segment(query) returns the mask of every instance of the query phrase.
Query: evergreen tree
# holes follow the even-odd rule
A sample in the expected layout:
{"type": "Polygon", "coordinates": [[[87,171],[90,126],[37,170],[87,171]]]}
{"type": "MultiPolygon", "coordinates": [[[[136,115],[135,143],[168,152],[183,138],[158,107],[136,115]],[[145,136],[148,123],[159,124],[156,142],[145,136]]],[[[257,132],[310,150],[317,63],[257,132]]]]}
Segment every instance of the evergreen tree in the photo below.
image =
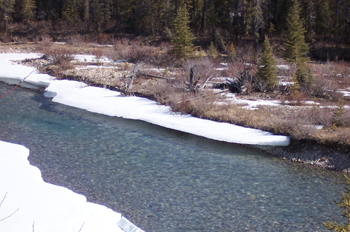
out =
{"type": "Polygon", "coordinates": [[[188,25],[189,21],[187,11],[185,7],[180,7],[177,12],[177,16],[174,21],[174,32],[172,41],[173,45],[173,52],[179,57],[185,57],[189,55],[189,54],[193,52],[193,46],[192,41],[194,40],[194,36],[192,34],[191,30],[188,25]]]}
{"type": "Polygon", "coordinates": [[[343,209],[343,211],[340,215],[346,219],[346,223],[344,223],[338,224],[333,221],[328,221],[330,222],[322,223],[325,225],[328,230],[332,230],[342,232],[350,232],[350,178],[345,175],[348,187],[346,188],[346,192],[345,194],[342,190],[341,195],[341,201],[337,202],[336,201],[337,207],[338,206],[343,209]]]}
{"type": "Polygon", "coordinates": [[[264,21],[262,7],[262,0],[247,0],[246,27],[246,32],[247,34],[251,34],[253,36],[255,43],[256,48],[265,23],[264,21]]]}
{"type": "Polygon", "coordinates": [[[34,0],[16,0],[14,6],[14,15],[13,17],[15,21],[22,22],[28,25],[34,18],[34,9],[36,8],[34,0]]]}
{"type": "Polygon", "coordinates": [[[330,11],[329,4],[328,0],[315,0],[315,14],[316,12],[315,19],[315,30],[316,34],[321,35],[322,35],[326,38],[327,34],[328,36],[329,26],[331,21],[330,16],[330,11]]]}
{"type": "Polygon", "coordinates": [[[264,81],[268,88],[272,88],[278,83],[276,63],[273,55],[268,36],[265,36],[265,39],[263,45],[263,51],[262,56],[259,63],[259,68],[258,74],[260,78],[264,81]]]}
{"type": "Polygon", "coordinates": [[[7,25],[8,23],[11,19],[11,14],[13,10],[13,8],[15,1],[13,0],[0,0],[0,19],[3,24],[3,28],[6,33],[7,29],[7,25]]]}
{"type": "Polygon", "coordinates": [[[295,63],[297,67],[296,79],[302,87],[309,83],[308,71],[305,63],[309,60],[307,56],[309,50],[308,46],[305,41],[305,37],[304,35],[306,31],[303,26],[303,22],[300,18],[300,6],[298,0],[293,0],[293,4],[287,16],[287,39],[284,43],[285,52],[284,53],[284,57],[288,62],[295,63]]]}
{"type": "Polygon", "coordinates": [[[284,58],[289,62],[298,64],[298,63],[307,61],[308,59],[306,56],[309,51],[308,45],[306,44],[304,35],[306,31],[303,26],[303,22],[300,18],[300,8],[298,0],[293,0],[293,4],[287,16],[287,39],[284,43],[285,52],[284,53],[284,58]]]}
{"type": "Polygon", "coordinates": [[[62,14],[64,19],[65,19],[69,22],[73,24],[76,23],[78,19],[77,4],[76,0],[66,0],[62,14]]]}
{"type": "Polygon", "coordinates": [[[101,31],[102,25],[104,21],[103,7],[100,1],[101,0],[92,0],[92,3],[90,7],[91,13],[91,22],[93,25],[94,26],[94,30],[98,33],[102,32],[101,31]]]}

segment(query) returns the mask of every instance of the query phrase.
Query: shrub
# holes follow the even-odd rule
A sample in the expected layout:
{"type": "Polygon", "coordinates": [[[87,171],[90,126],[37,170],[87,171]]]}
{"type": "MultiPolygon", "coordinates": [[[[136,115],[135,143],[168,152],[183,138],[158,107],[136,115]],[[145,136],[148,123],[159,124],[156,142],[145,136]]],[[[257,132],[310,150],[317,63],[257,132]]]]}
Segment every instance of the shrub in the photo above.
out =
{"type": "Polygon", "coordinates": [[[50,45],[52,42],[52,38],[48,35],[42,35],[41,38],[41,42],[44,47],[46,47],[50,46],[50,45]]]}
{"type": "Polygon", "coordinates": [[[97,50],[96,48],[93,52],[94,57],[95,55],[96,63],[100,63],[100,59],[101,59],[103,55],[103,51],[99,48],[97,48],[97,50]]]}
{"type": "Polygon", "coordinates": [[[51,49],[45,49],[44,54],[46,56],[50,59],[52,60],[53,64],[58,65],[63,69],[67,69],[71,68],[71,62],[73,59],[73,53],[71,49],[63,48],[55,48],[51,49]]]}
{"type": "Polygon", "coordinates": [[[71,44],[79,46],[83,44],[84,42],[84,40],[82,36],[78,34],[79,35],[72,35],[68,37],[67,36],[67,41],[70,45],[71,44]]]}

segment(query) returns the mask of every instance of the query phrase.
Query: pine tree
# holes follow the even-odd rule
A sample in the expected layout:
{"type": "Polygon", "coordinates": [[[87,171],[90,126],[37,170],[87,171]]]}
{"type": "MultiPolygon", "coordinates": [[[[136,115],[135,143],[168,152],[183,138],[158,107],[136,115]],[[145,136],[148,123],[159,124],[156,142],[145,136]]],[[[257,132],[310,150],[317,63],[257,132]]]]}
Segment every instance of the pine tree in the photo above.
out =
{"type": "Polygon", "coordinates": [[[310,81],[310,76],[307,74],[309,73],[306,66],[306,62],[309,60],[307,56],[309,50],[308,46],[305,41],[305,37],[304,35],[306,31],[303,26],[303,22],[300,18],[300,6],[298,0],[293,0],[293,4],[287,16],[287,39],[284,43],[285,52],[284,53],[284,57],[288,62],[295,63],[297,67],[296,79],[301,86],[305,87],[310,81]]]}
{"type": "Polygon", "coordinates": [[[277,73],[276,63],[273,55],[268,36],[265,36],[265,39],[263,45],[263,53],[261,59],[259,63],[259,70],[258,74],[260,78],[264,81],[268,88],[272,88],[277,84],[278,80],[276,73],[277,73]]]}
{"type": "Polygon", "coordinates": [[[7,29],[7,25],[8,23],[11,19],[11,14],[13,10],[13,5],[14,7],[15,0],[0,0],[0,20],[3,24],[3,28],[6,33],[7,29]]]}
{"type": "Polygon", "coordinates": [[[300,6],[298,0],[293,0],[293,4],[287,17],[287,39],[284,43],[285,50],[284,55],[285,59],[290,62],[297,64],[301,62],[305,62],[309,59],[306,56],[309,51],[308,45],[306,44],[304,35],[306,31],[303,26],[303,22],[300,18],[300,6]]]}
{"type": "Polygon", "coordinates": [[[63,13],[62,14],[64,19],[65,19],[69,22],[73,24],[75,24],[76,23],[78,19],[77,4],[76,0],[66,0],[66,1],[64,5],[63,13]]]}
{"type": "Polygon", "coordinates": [[[315,19],[315,30],[316,34],[321,35],[322,35],[326,38],[327,35],[330,28],[329,27],[331,21],[330,17],[330,13],[329,4],[328,0],[315,0],[315,14],[316,12],[315,19]]]}
{"type": "Polygon", "coordinates": [[[16,0],[14,6],[14,15],[13,17],[15,21],[22,22],[28,25],[29,24],[33,21],[34,17],[34,9],[36,8],[34,0],[16,0]]]}
{"type": "Polygon", "coordinates": [[[262,5],[262,1],[260,0],[248,0],[247,2],[246,25],[246,32],[247,34],[251,34],[253,37],[255,42],[255,46],[257,47],[260,36],[261,33],[265,23],[263,17],[262,5]]]}
{"type": "Polygon", "coordinates": [[[104,21],[103,8],[102,4],[101,4],[100,0],[92,0],[92,4],[90,8],[91,10],[91,17],[92,23],[94,26],[94,30],[98,33],[102,32],[101,31],[102,25],[104,21]]]}
{"type": "Polygon", "coordinates": [[[193,47],[192,41],[194,40],[194,37],[189,26],[188,27],[189,22],[187,10],[185,7],[180,7],[177,12],[177,16],[174,21],[174,32],[172,41],[173,45],[173,52],[179,57],[185,57],[192,53],[194,48],[193,47]]]}

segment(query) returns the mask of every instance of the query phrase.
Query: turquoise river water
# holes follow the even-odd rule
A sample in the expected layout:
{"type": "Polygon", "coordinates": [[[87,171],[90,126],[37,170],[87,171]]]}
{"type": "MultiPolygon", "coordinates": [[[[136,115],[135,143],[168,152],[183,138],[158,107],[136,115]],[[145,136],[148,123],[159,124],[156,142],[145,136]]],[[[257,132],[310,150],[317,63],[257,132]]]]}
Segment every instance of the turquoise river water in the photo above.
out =
{"type": "MultiPolygon", "coordinates": [[[[321,223],[330,220],[341,222],[340,209],[334,204],[334,200],[340,200],[340,191],[344,190],[344,178],[341,173],[289,162],[243,146],[215,141],[163,128],[139,121],[130,120],[100,115],[54,103],[39,92],[19,88],[0,100],[0,140],[21,144],[29,148],[31,152],[29,159],[32,164],[40,168],[45,181],[67,187],[86,196],[89,201],[105,205],[120,213],[145,231],[172,232],[215,231],[327,231],[321,223]]],[[[0,96],[12,87],[0,84],[0,96]]]]}

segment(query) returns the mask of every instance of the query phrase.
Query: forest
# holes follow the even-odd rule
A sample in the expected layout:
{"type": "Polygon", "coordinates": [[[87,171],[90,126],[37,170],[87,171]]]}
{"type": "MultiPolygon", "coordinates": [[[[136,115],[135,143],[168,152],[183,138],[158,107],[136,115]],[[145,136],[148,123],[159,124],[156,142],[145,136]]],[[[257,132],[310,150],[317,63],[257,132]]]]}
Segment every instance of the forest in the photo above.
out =
{"type": "MultiPolygon", "coordinates": [[[[236,44],[241,39],[250,39],[257,43],[262,43],[264,36],[283,36],[287,26],[286,18],[294,0],[0,0],[0,18],[2,31],[6,31],[8,23],[22,23],[30,26],[33,22],[48,21],[55,23],[63,23],[68,27],[77,27],[82,32],[97,32],[118,33],[122,32],[155,37],[160,36],[166,39],[172,31],[177,10],[185,6],[188,12],[191,29],[197,37],[210,36],[214,30],[219,30],[226,40],[236,44]]],[[[304,23],[306,40],[311,45],[321,41],[327,44],[346,45],[350,43],[350,0],[300,0],[301,11],[300,16],[304,23]]]]}

